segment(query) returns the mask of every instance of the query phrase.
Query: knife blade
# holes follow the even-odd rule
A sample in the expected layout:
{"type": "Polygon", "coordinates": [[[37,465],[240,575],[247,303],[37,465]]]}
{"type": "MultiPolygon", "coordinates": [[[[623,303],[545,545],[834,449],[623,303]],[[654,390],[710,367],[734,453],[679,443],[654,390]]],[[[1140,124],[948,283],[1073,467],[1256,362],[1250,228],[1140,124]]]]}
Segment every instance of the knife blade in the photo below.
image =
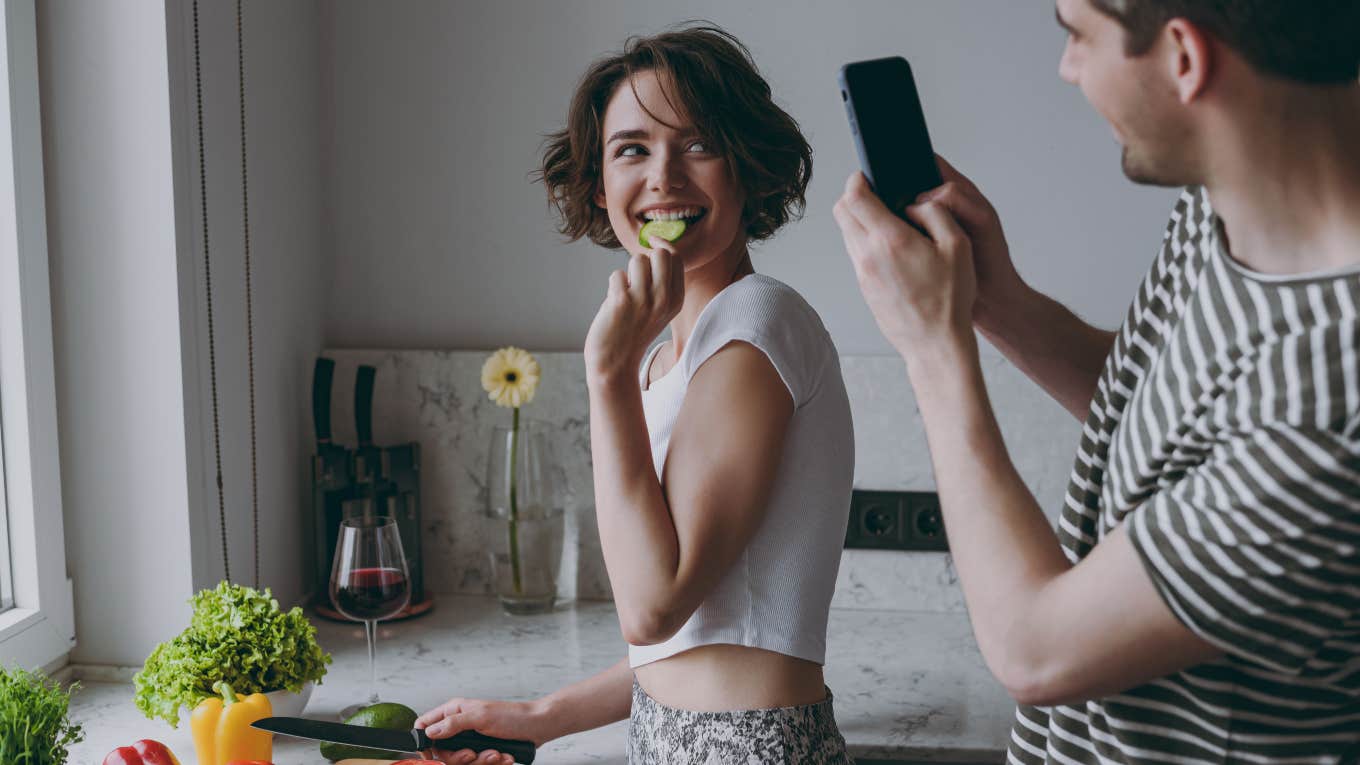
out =
{"type": "Polygon", "coordinates": [[[469,731],[444,739],[431,739],[421,730],[390,730],[291,717],[270,717],[253,722],[251,727],[287,736],[351,745],[381,750],[419,753],[429,749],[452,751],[470,749],[477,752],[492,749],[512,756],[518,764],[530,765],[534,760],[536,752],[533,742],[496,738],[469,731]]]}

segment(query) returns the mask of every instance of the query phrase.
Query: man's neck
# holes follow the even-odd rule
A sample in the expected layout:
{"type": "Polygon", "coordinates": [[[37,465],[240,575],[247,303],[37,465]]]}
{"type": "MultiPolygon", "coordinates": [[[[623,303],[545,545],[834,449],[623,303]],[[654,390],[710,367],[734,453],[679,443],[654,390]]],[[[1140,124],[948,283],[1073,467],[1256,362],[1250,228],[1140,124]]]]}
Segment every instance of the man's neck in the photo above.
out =
{"type": "Polygon", "coordinates": [[[1360,86],[1332,88],[1288,89],[1270,95],[1259,111],[1272,116],[1255,121],[1246,129],[1222,129],[1206,185],[1213,207],[1223,222],[1234,259],[1260,273],[1285,275],[1322,272],[1360,265],[1360,86]]]}

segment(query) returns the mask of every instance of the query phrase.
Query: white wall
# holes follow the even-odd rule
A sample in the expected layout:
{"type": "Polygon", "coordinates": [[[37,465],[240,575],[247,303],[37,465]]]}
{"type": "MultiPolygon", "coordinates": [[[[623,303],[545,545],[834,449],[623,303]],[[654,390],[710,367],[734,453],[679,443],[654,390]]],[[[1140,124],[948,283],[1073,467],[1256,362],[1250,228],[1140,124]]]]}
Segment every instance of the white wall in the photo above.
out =
{"type": "Polygon", "coordinates": [[[573,87],[589,62],[635,33],[652,32],[687,18],[707,17],[746,41],[780,101],[801,123],[816,152],[807,218],[757,250],[756,267],[794,285],[819,309],[844,353],[888,353],[858,294],[830,209],[856,162],[835,84],[837,68],[846,61],[900,53],[913,60],[936,147],[980,183],[1002,214],[1020,270],[1036,285],[1102,326],[1117,324],[1160,239],[1174,193],[1133,187],[1119,173],[1118,150],[1106,125],[1056,73],[1063,40],[1050,5],[989,0],[862,0],[852,3],[696,0],[682,4],[620,0],[557,2],[450,0],[388,3],[341,0],[323,5],[328,187],[327,247],[334,260],[325,334],[331,347],[412,348],[482,348],[511,343],[544,350],[578,350],[618,256],[587,243],[563,244],[553,230],[543,190],[525,177],[535,164],[541,135],[561,126],[573,87]]]}
{"type": "MultiPolygon", "coordinates": [[[[67,558],[75,584],[77,643],[73,662],[137,666],[155,645],[186,626],[190,594],[221,579],[208,371],[190,0],[90,3],[71,1],[39,3],[39,43],[67,558]]],[[[288,605],[302,597],[309,415],[306,409],[311,360],[322,345],[321,214],[316,3],[251,1],[245,5],[256,343],[255,348],[262,583],[288,605]]],[[[251,582],[249,451],[235,22],[234,3],[203,3],[201,23],[220,419],[234,580],[251,582]]]]}
{"type": "Polygon", "coordinates": [[[188,465],[193,456],[186,453],[180,308],[171,139],[164,3],[144,1],[113,4],[66,2],[38,3],[38,32],[57,397],[67,561],[74,583],[77,646],[71,657],[77,662],[138,663],[152,644],[189,615],[185,602],[192,590],[188,465]]]}

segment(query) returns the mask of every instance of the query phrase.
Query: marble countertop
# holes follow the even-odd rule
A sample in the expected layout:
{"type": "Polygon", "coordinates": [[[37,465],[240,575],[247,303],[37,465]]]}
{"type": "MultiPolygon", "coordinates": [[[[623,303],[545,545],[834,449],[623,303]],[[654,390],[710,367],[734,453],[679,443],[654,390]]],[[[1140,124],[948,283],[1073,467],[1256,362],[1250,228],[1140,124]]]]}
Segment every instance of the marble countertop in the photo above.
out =
{"type": "MultiPolygon", "coordinates": [[[[836,717],[853,755],[858,759],[981,763],[1002,761],[1015,704],[985,669],[964,614],[832,609],[829,630],[826,678],[836,697],[836,717]]],[[[612,602],[580,602],[564,605],[549,615],[522,617],[504,615],[493,597],[448,595],[439,597],[433,614],[408,622],[380,625],[378,651],[379,693],[383,700],[399,701],[421,712],[453,696],[516,699],[532,699],[611,665],[625,654],[612,602]]],[[[193,749],[187,725],[174,730],[162,722],[144,719],[133,704],[129,675],[81,671],[81,689],[72,701],[72,718],[84,726],[86,739],[71,750],[72,765],[98,765],[108,751],[144,737],[167,743],[185,765],[191,765],[193,749]]],[[[312,696],[305,716],[333,720],[343,706],[367,698],[368,672],[362,626],[328,622],[314,617],[322,645],[336,660],[312,696]]],[[[626,721],[554,741],[542,748],[539,763],[625,763],[626,721]]],[[[315,743],[275,737],[274,760],[277,765],[323,765],[315,743]]]]}

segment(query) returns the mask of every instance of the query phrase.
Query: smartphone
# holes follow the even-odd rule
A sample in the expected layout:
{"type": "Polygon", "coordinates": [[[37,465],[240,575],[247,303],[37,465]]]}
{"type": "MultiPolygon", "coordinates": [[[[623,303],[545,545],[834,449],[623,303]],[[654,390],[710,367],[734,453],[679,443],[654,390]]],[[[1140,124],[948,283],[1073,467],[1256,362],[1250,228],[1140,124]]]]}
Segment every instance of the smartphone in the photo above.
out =
{"type": "Polygon", "coordinates": [[[940,186],[942,182],[910,65],[902,56],[847,63],[840,69],[839,84],[852,135],[864,175],[877,195],[891,211],[901,216],[921,193],[940,186]]]}

